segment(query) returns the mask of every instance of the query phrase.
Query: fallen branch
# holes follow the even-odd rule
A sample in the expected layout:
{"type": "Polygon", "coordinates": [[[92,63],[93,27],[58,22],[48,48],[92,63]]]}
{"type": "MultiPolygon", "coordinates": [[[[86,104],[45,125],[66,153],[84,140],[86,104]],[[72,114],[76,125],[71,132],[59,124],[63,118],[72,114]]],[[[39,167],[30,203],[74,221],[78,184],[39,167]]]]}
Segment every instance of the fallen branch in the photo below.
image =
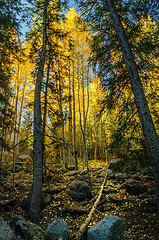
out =
{"type": "Polygon", "coordinates": [[[78,238],[76,239],[81,240],[82,240],[85,233],[90,222],[92,217],[99,202],[102,195],[103,189],[107,179],[107,173],[105,177],[99,193],[98,197],[93,206],[88,216],[83,224],[80,228],[78,236],[78,238]]]}
{"type": "Polygon", "coordinates": [[[7,205],[17,200],[15,199],[17,198],[12,198],[14,199],[1,200],[0,203],[0,207],[6,206],[7,205]]]}

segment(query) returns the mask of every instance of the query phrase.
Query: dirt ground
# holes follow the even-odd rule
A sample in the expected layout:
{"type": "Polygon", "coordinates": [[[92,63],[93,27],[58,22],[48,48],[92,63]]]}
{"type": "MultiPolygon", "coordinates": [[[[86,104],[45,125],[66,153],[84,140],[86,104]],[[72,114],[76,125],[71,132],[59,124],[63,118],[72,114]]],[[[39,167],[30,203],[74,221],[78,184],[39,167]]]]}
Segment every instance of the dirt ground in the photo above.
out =
{"type": "MultiPolygon", "coordinates": [[[[129,195],[122,186],[123,181],[118,181],[115,179],[109,179],[108,177],[105,188],[114,186],[118,190],[114,193],[109,193],[104,190],[100,201],[94,214],[91,222],[89,226],[90,227],[101,220],[108,215],[115,215],[120,217],[124,220],[126,228],[125,231],[125,240],[139,240],[144,239],[159,240],[159,214],[156,207],[153,202],[155,195],[154,193],[151,194],[147,192],[138,196],[129,195]]],[[[91,185],[92,197],[84,201],[80,202],[74,200],[69,196],[68,189],[69,184],[75,180],[78,176],[69,176],[60,171],[53,175],[48,177],[45,181],[44,188],[48,186],[56,187],[62,189],[57,193],[52,195],[52,200],[41,212],[41,220],[39,224],[44,230],[54,220],[58,219],[66,221],[68,223],[70,230],[70,239],[77,239],[77,234],[80,227],[86,218],[94,203],[98,195],[103,179],[97,177],[97,171],[91,171],[91,185]]],[[[7,206],[0,208],[0,215],[4,217],[5,219],[10,220],[12,216],[21,215],[27,219],[27,215],[21,206],[23,200],[31,194],[32,174],[21,172],[16,174],[16,187],[13,191],[11,184],[11,176],[8,176],[7,181],[3,181],[0,187],[0,192],[9,199],[14,197],[18,200],[7,206]]],[[[147,188],[147,189],[154,188],[154,181],[146,179],[141,175],[140,178],[147,188]]]]}

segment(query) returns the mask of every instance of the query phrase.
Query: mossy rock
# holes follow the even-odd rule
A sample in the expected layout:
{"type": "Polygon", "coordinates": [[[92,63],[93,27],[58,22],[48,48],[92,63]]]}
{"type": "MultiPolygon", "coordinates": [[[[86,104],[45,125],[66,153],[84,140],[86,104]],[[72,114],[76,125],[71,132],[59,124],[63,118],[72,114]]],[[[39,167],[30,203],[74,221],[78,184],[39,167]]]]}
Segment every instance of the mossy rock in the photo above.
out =
{"type": "Polygon", "coordinates": [[[50,237],[46,231],[45,231],[37,225],[33,223],[29,222],[31,221],[27,221],[21,216],[17,216],[12,218],[12,224],[14,225],[15,229],[15,230],[20,236],[26,240],[36,240],[34,239],[41,240],[50,240],[50,237]]]}

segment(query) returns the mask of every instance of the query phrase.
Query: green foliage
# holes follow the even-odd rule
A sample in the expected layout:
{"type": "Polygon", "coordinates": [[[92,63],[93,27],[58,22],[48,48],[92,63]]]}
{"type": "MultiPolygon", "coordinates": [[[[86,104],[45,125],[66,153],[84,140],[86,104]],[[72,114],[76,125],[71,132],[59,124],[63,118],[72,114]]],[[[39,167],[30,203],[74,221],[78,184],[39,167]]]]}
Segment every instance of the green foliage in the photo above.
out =
{"type": "MultiPolygon", "coordinates": [[[[92,49],[92,54],[91,61],[103,78],[103,86],[105,89],[106,94],[101,106],[101,113],[108,109],[114,121],[112,121],[113,125],[110,126],[111,135],[111,139],[107,146],[109,150],[109,154],[112,153],[119,157],[127,157],[127,156],[135,161],[138,160],[141,167],[149,163],[149,157],[141,126],[139,119],[135,102],[129,82],[129,78],[123,58],[120,46],[117,39],[107,5],[107,1],[79,1],[85,19],[91,27],[94,32],[93,40],[91,45],[92,49]]],[[[153,1],[114,1],[115,5],[120,16],[129,42],[135,58],[140,76],[144,87],[148,102],[157,101],[158,97],[158,94],[152,94],[157,91],[152,89],[149,91],[150,84],[154,86],[154,89],[158,89],[157,79],[158,73],[158,61],[155,59],[158,54],[158,16],[156,15],[157,11],[158,1],[156,1],[156,7],[153,1]]],[[[151,103],[150,108],[156,125],[156,129],[158,129],[155,107],[151,103]]]]}

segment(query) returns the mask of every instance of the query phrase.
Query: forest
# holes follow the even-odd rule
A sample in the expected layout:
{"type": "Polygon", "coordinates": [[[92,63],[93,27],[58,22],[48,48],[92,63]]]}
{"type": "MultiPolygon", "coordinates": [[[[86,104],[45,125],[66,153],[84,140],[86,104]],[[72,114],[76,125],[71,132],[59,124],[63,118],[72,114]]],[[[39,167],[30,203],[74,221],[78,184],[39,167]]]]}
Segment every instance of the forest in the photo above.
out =
{"type": "Polygon", "coordinates": [[[55,239],[102,240],[124,239],[129,240],[148,239],[159,240],[159,96],[159,0],[98,0],[77,0],[73,1],[61,0],[1,0],[0,5],[0,239],[9,240],[55,239]],[[106,231],[101,229],[108,228],[111,224],[111,229],[106,231]]]}

